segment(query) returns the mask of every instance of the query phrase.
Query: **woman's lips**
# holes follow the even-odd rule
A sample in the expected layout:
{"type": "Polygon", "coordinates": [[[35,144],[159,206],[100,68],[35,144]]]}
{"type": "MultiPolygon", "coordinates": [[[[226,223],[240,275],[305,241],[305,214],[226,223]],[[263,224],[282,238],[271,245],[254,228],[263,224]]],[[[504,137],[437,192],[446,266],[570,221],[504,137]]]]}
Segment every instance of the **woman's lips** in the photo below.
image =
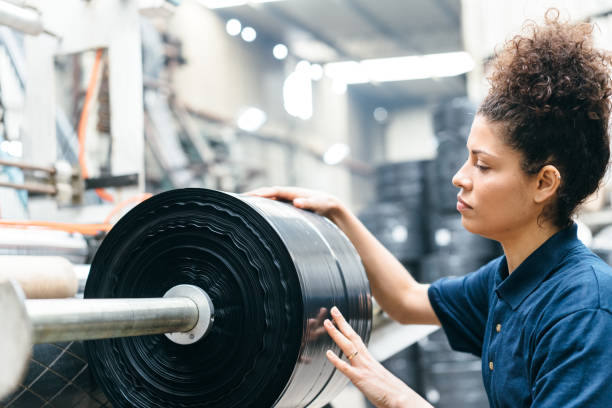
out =
{"type": "Polygon", "coordinates": [[[458,196],[457,199],[457,205],[456,207],[459,212],[464,211],[474,209],[463,200],[458,196]]]}

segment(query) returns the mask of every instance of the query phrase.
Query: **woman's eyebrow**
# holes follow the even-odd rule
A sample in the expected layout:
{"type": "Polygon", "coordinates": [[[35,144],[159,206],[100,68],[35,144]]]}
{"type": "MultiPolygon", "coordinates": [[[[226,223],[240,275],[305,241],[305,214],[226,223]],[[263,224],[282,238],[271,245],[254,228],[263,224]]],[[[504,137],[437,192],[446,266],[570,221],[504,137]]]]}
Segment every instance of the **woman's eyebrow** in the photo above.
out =
{"type": "Polygon", "coordinates": [[[485,155],[493,157],[495,157],[497,156],[484,150],[478,149],[472,149],[471,152],[474,155],[485,155]]]}

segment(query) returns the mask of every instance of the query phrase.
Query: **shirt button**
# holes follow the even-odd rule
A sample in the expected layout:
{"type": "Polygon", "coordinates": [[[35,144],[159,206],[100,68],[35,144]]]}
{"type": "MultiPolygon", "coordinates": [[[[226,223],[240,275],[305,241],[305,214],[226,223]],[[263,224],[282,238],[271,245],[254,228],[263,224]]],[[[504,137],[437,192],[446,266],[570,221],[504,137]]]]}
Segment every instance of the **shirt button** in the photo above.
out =
{"type": "Polygon", "coordinates": [[[496,327],[496,331],[499,333],[501,330],[501,326],[502,328],[501,324],[497,324],[496,327]]]}
{"type": "Polygon", "coordinates": [[[494,365],[492,361],[490,361],[489,364],[489,369],[492,371],[494,369],[494,365]]]}

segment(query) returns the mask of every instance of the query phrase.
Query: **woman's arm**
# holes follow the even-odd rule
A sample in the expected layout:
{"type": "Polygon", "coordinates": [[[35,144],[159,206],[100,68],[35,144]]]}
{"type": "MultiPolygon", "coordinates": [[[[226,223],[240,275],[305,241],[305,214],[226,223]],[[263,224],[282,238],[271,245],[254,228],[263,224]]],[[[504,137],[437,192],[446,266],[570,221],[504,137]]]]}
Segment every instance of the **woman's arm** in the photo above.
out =
{"type": "Polygon", "coordinates": [[[255,190],[247,194],[269,198],[289,201],[299,208],[312,211],[328,218],[342,230],[352,243],[361,257],[370,283],[373,295],[381,307],[396,321],[406,324],[440,324],[428,298],[427,290],[429,285],[419,284],[393,255],[371,234],[352,212],[345,207],[341,202],[331,195],[316,191],[293,187],[274,187],[255,190]]]}

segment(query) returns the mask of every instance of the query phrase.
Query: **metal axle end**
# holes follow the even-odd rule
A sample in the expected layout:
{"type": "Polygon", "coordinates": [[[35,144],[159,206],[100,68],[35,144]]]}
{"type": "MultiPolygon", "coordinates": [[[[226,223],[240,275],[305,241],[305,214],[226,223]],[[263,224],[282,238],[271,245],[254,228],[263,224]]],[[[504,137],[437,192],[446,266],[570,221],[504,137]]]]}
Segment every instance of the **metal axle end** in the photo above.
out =
{"type": "Polygon", "coordinates": [[[198,319],[196,324],[191,330],[184,332],[180,332],[166,333],[165,336],[172,341],[178,344],[187,345],[195,343],[201,339],[209,332],[214,320],[214,307],[210,298],[204,290],[194,285],[181,284],[173,287],[164,294],[164,298],[183,297],[189,298],[196,304],[198,311],[198,319]]]}

